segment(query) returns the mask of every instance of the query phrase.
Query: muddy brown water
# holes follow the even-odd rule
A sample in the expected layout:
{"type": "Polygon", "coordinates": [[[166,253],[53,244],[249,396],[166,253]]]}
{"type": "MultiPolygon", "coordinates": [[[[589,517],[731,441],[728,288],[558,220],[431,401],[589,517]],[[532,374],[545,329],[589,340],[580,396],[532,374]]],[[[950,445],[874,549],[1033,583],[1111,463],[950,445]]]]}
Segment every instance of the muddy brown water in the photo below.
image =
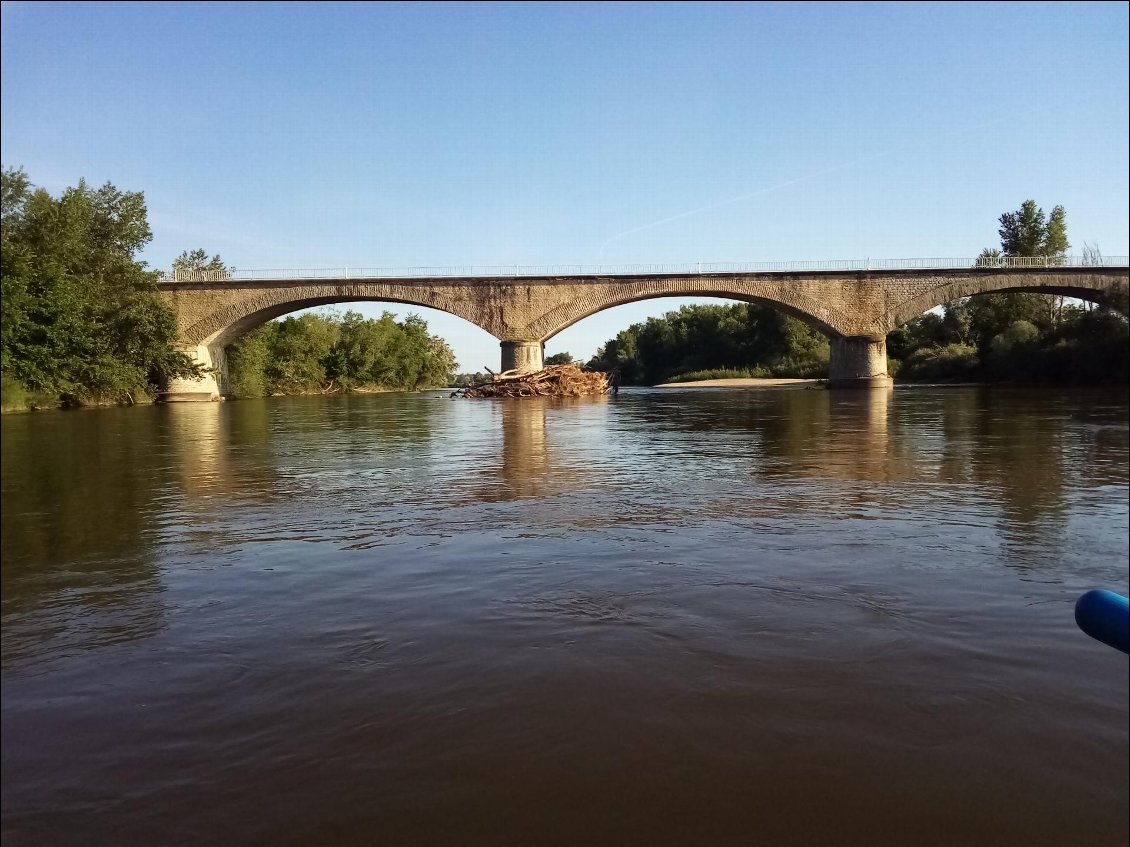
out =
{"type": "Polygon", "coordinates": [[[1125,844],[1129,830],[1127,657],[1081,634],[1072,618],[1074,599],[1092,587],[1127,591],[1128,392],[902,387],[889,393],[797,389],[623,391],[618,397],[571,401],[453,401],[440,394],[299,398],[3,417],[2,425],[2,824],[4,845],[739,844],[1125,844]]]}

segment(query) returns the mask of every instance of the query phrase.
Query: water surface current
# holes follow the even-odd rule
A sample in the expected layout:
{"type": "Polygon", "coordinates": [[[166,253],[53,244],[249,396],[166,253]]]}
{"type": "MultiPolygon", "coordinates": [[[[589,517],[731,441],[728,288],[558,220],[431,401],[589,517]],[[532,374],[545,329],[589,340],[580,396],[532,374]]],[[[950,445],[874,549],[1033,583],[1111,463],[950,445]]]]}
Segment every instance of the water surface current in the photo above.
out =
{"type": "Polygon", "coordinates": [[[7,416],[2,425],[2,824],[4,845],[1122,844],[1128,840],[1128,668],[1126,657],[1079,632],[1072,617],[1076,597],[1096,586],[1127,593],[1128,392],[904,387],[892,391],[629,389],[612,398],[470,402],[437,393],[318,397],[7,416]]]}

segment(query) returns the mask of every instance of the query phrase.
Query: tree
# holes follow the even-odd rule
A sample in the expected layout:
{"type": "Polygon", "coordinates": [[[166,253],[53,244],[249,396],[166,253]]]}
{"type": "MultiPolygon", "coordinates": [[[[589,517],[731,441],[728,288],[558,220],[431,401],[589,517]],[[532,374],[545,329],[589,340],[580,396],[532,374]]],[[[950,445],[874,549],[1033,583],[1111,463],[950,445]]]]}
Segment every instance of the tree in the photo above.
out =
{"type": "Polygon", "coordinates": [[[273,393],[303,393],[322,389],[328,381],[325,363],[340,335],[340,328],[338,324],[319,315],[307,313],[299,316],[290,316],[279,322],[274,339],[271,359],[266,369],[266,374],[273,393]]]}
{"type": "Polygon", "coordinates": [[[172,268],[174,278],[189,281],[195,280],[208,281],[227,279],[231,277],[231,270],[222,261],[219,255],[215,255],[209,258],[205,250],[201,249],[190,251],[184,251],[173,263],[172,268]]]}
{"type": "Polygon", "coordinates": [[[134,256],[151,238],[143,194],[121,191],[109,183],[95,190],[82,181],[56,198],[32,185],[22,170],[4,169],[2,192],[2,323],[0,363],[6,383],[10,379],[29,391],[55,395],[67,402],[80,403],[92,400],[132,399],[137,390],[154,390],[169,377],[197,375],[198,368],[172,345],[176,339],[175,317],[157,298],[156,275],[134,256]]]}
{"type": "Polygon", "coordinates": [[[22,218],[23,208],[31,187],[28,177],[22,169],[4,168],[0,180],[0,225],[5,236],[9,235],[19,224],[22,218]]]}
{"type": "Polygon", "coordinates": [[[1044,212],[1033,199],[1024,200],[1017,211],[1002,214],[999,219],[1001,226],[999,230],[1003,255],[1010,257],[1044,257],[1062,259],[1070,247],[1067,237],[1065,209],[1058,205],[1052,209],[1051,218],[1046,218],[1044,212]]]}
{"type": "Polygon", "coordinates": [[[566,351],[561,353],[553,354],[545,359],[543,363],[547,366],[560,365],[566,365],[573,364],[575,361],[572,355],[566,351]]]}
{"type": "Polygon", "coordinates": [[[1100,249],[1097,244],[1093,245],[1085,241],[1081,249],[1082,257],[1082,264],[1089,266],[1100,266],[1104,264],[1104,260],[1100,249]]]}
{"type": "Polygon", "coordinates": [[[348,311],[343,315],[338,313],[292,316],[254,329],[228,347],[229,383],[236,397],[349,391],[365,386],[412,390],[449,385],[456,365],[453,351],[442,339],[428,334],[425,320],[412,314],[401,324],[387,311],[378,319],[366,319],[359,312],[348,311]]]}
{"type": "Polygon", "coordinates": [[[1046,235],[1046,221],[1044,213],[1033,200],[1025,200],[1017,212],[1008,212],[1001,215],[999,232],[1003,254],[1010,257],[1031,257],[1041,255],[1046,235]]]}
{"type": "MultiPolygon", "coordinates": [[[[1000,215],[1001,252],[1008,257],[1044,258],[1049,264],[1061,264],[1070,246],[1067,236],[1066,215],[1063,205],[1054,206],[1050,217],[1045,217],[1044,211],[1032,199],[1026,199],[1017,211],[1000,215]]],[[[1063,297],[1049,297],[1035,294],[1007,295],[1027,313],[1044,313],[1035,323],[1055,327],[1062,322],[1065,301],[1063,297]]],[[[1030,320],[1029,315],[1017,315],[1012,320],[1030,320]]],[[[982,347],[990,339],[982,338],[977,341],[982,347]]],[[[984,298],[999,297],[1005,295],[988,295],[984,298]]],[[[983,258],[991,252],[987,250],[982,253],[983,258]]]]}
{"type": "Polygon", "coordinates": [[[229,387],[233,396],[243,398],[262,397],[271,394],[272,387],[267,376],[267,370],[271,362],[279,323],[272,321],[257,328],[248,333],[226,349],[229,375],[229,387]]]}
{"type": "Polygon", "coordinates": [[[812,376],[826,370],[828,355],[828,340],[804,323],[774,309],[750,303],[688,306],[628,327],[600,348],[587,367],[599,370],[619,370],[621,381],[626,384],[654,384],[685,373],[714,370],[757,369],[776,376],[812,376]]]}
{"type": "Polygon", "coordinates": [[[1067,237],[1065,210],[1063,206],[1057,205],[1053,209],[1048,221],[1043,245],[1043,254],[1050,259],[1055,259],[1060,264],[1065,257],[1070,246],[1067,237]]]}

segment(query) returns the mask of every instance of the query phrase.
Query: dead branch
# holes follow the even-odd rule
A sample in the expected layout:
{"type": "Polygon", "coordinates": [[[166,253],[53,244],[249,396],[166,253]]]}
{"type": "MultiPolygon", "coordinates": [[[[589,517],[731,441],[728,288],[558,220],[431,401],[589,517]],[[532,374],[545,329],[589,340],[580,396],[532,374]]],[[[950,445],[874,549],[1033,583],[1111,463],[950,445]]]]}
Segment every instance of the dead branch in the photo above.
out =
{"type": "Polygon", "coordinates": [[[497,374],[491,373],[490,381],[473,385],[455,392],[452,396],[478,398],[543,396],[587,396],[607,393],[610,387],[608,374],[598,371],[586,371],[576,365],[553,365],[536,372],[526,373],[510,370],[497,374]]]}

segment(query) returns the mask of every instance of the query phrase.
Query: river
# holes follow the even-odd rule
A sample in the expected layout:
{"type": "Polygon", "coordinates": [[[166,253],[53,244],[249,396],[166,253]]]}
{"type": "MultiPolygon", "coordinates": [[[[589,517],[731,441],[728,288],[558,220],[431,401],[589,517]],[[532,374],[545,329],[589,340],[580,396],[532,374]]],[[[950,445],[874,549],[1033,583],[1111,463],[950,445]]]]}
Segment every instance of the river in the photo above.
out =
{"type": "Polygon", "coordinates": [[[2,823],[4,845],[1066,844],[1125,845],[1128,835],[1128,661],[1082,633],[1072,620],[1075,598],[1096,586],[1128,592],[1128,391],[902,386],[890,393],[807,390],[624,390],[618,397],[540,401],[454,401],[442,393],[333,396],[4,416],[2,426],[2,823]]]}

